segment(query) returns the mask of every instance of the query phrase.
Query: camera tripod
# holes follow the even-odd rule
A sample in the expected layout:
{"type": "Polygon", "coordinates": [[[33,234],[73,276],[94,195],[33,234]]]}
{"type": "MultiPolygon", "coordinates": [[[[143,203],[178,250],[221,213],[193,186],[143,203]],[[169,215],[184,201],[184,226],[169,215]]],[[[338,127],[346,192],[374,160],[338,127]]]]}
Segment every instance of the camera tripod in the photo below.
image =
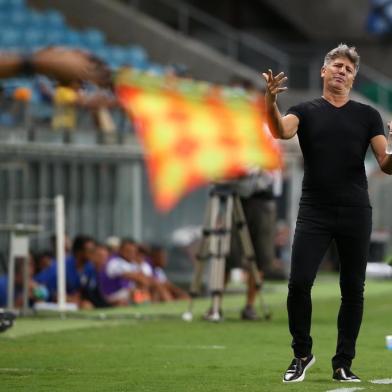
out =
{"type": "Polygon", "coordinates": [[[233,183],[220,183],[214,185],[210,192],[205,215],[202,234],[202,239],[196,259],[195,267],[190,290],[191,299],[188,311],[183,314],[183,319],[189,321],[192,319],[193,301],[198,296],[206,263],[210,259],[209,287],[212,298],[212,306],[210,311],[206,318],[211,321],[221,321],[222,317],[220,313],[220,310],[225,283],[225,268],[226,258],[230,253],[232,229],[234,228],[238,233],[243,253],[249,272],[253,277],[256,284],[256,288],[260,289],[261,285],[261,278],[256,264],[254,248],[250,236],[246,220],[240,199],[233,183]]]}

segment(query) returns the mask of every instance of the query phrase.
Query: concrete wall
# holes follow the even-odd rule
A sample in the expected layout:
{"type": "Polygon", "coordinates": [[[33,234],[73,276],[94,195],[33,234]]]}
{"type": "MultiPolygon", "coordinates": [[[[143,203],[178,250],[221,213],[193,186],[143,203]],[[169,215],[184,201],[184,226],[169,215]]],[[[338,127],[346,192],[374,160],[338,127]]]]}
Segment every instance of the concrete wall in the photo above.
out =
{"type": "Polygon", "coordinates": [[[323,53],[332,48],[341,42],[356,46],[359,51],[362,60],[365,64],[387,76],[392,79],[392,60],[391,41],[387,40],[381,43],[377,38],[369,35],[366,30],[366,22],[369,9],[369,0],[258,0],[267,4],[274,9],[284,18],[288,20],[294,25],[306,36],[313,41],[313,45],[323,53]]]}
{"type": "Polygon", "coordinates": [[[266,0],[262,0],[282,15],[286,19],[292,23],[301,31],[311,39],[322,40],[342,40],[346,41],[359,40],[363,40],[366,36],[365,28],[366,24],[366,19],[369,8],[369,0],[266,0]]]}

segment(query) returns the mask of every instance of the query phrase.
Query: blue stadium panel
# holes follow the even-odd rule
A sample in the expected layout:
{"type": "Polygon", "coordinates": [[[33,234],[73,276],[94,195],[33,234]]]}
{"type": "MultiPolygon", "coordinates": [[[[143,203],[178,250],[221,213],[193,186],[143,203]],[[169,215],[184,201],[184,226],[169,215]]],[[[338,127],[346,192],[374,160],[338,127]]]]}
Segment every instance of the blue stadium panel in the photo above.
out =
{"type": "Polygon", "coordinates": [[[88,28],[82,31],[78,31],[74,30],[67,25],[63,15],[56,10],[51,9],[41,12],[26,7],[26,0],[0,0],[0,47],[9,50],[34,49],[49,45],[60,45],[79,48],[87,50],[95,54],[104,61],[113,69],[123,66],[131,66],[141,70],[149,70],[152,72],[160,74],[164,72],[164,67],[149,62],[148,56],[144,48],[136,45],[129,46],[111,45],[107,45],[105,34],[100,30],[93,28],[88,28]]]}
{"type": "Polygon", "coordinates": [[[45,40],[46,33],[43,29],[31,28],[26,28],[22,33],[23,45],[25,49],[30,49],[28,48],[43,46],[44,38],[45,40]]]}
{"type": "Polygon", "coordinates": [[[7,24],[20,28],[24,28],[29,23],[31,16],[30,12],[24,10],[22,11],[15,11],[7,12],[9,11],[3,12],[2,12],[5,18],[6,18],[7,24]]]}
{"type": "Polygon", "coordinates": [[[59,12],[55,10],[48,10],[44,12],[45,18],[45,23],[48,28],[54,29],[58,28],[59,29],[64,29],[65,27],[65,21],[63,15],[59,12]]]}
{"type": "Polygon", "coordinates": [[[9,49],[9,50],[21,47],[23,44],[23,36],[21,32],[17,30],[9,28],[5,28],[7,29],[2,29],[0,35],[0,44],[1,48],[5,49],[9,49]]]}
{"type": "Polygon", "coordinates": [[[64,44],[74,47],[78,47],[82,45],[82,38],[80,33],[76,31],[72,30],[67,30],[69,31],[65,31],[64,36],[64,44]]]}
{"type": "Polygon", "coordinates": [[[91,48],[91,50],[96,50],[102,48],[105,44],[105,36],[100,30],[90,28],[82,32],[81,37],[82,44],[87,48],[91,48]]]}
{"type": "Polygon", "coordinates": [[[25,0],[0,0],[0,10],[21,10],[25,8],[25,0]]]}
{"type": "Polygon", "coordinates": [[[147,71],[152,74],[160,76],[165,74],[166,70],[167,69],[163,66],[159,64],[152,63],[148,66],[147,71]]]}

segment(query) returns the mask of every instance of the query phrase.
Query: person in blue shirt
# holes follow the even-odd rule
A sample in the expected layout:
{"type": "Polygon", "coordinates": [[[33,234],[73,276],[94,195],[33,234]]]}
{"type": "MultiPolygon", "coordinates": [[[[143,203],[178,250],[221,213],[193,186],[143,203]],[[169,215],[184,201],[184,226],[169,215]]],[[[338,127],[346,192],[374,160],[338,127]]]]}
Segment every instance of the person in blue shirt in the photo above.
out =
{"type": "MultiPolygon", "coordinates": [[[[32,255],[29,256],[28,265],[29,269],[28,274],[28,288],[27,286],[29,304],[31,305],[36,302],[46,300],[48,295],[47,290],[37,282],[33,280],[34,270],[34,264],[32,255]]],[[[23,286],[24,288],[23,268],[24,262],[21,260],[17,260],[15,268],[14,287],[14,306],[17,308],[23,306],[23,286]]],[[[0,278],[0,308],[7,307],[8,301],[8,275],[2,275],[0,278]]],[[[1,314],[0,317],[1,320],[1,314]]]]}
{"type": "MultiPolygon", "coordinates": [[[[92,255],[95,249],[95,242],[91,237],[83,235],[78,235],[73,242],[71,255],[67,256],[65,261],[66,277],[66,285],[67,301],[75,303],[81,308],[92,308],[93,304],[87,299],[90,282],[96,280],[96,272],[93,265],[90,261],[92,255]]],[[[57,295],[57,261],[50,266],[39,273],[33,278],[38,282],[46,286],[50,294],[51,300],[55,300],[57,295]]]]}
{"type": "MultiPolygon", "coordinates": [[[[8,297],[8,275],[3,275],[1,276],[0,277],[0,308],[2,308],[7,307],[8,297]]],[[[17,306],[22,304],[22,285],[23,277],[21,271],[20,272],[16,271],[15,282],[15,294],[14,299],[15,303],[17,306]]]]}

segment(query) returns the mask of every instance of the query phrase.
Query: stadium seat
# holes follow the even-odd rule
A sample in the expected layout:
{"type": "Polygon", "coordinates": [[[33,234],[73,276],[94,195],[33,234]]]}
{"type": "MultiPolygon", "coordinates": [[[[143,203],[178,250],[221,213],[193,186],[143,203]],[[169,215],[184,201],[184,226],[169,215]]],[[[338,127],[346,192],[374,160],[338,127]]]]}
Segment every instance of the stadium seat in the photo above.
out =
{"type": "Polygon", "coordinates": [[[138,46],[132,46],[127,49],[127,56],[126,63],[135,67],[136,68],[143,70],[143,69],[147,69],[149,64],[148,59],[147,53],[146,52],[142,47],[138,46]]]}
{"type": "Polygon", "coordinates": [[[30,17],[30,13],[29,13],[25,11],[14,11],[10,12],[8,11],[6,12],[2,12],[6,21],[6,23],[11,25],[14,26],[23,28],[24,27],[29,23],[30,17]]]}
{"type": "Polygon", "coordinates": [[[43,29],[31,28],[27,28],[22,32],[23,46],[27,49],[32,48],[30,47],[42,46],[45,38],[46,34],[43,29]]]}
{"type": "Polygon", "coordinates": [[[101,31],[94,29],[88,29],[81,33],[81,40],[85,47],[94,50],[101,48],[105,43],[105,36],[101,31]]]}
{"type": "Polygon", "coordinates": [[[164,67],[157,64],[149,64],[147,53],[144,48],[136,45],[129,46],[111,45],[106,44],[106,38],[103,32],[95,28],[88,28],[83,31],[77,31],[72,29],[67,25],[63,15],[55,9],[49,9],[45,11],[38,11],[28,7],[25,0],[0,0],[0,47],[9,50],[34,49],[48,45],[64,45],[88,50],[95,54],[107,63],[111,68],[115,69],[121,66],[129,65],[141,70],[149,70],[155,73],[160,74],[164,72],[164,67]]]}
{"type": "Polygon", "coordinates": [[[20,10],[25,8],[25,1],[23,0],[0,0],[0,10],[20,10]]]}
{"type": "Polygon", "coordinates": [[[62,14],[57,11],[53,10],[47,10],[49,11],[45,11],[44,16],[45,14],[45,22],[48,27],[52,29],[57,29],[55,28],[63,29],[65,25],[64,16],[63,18],[62,14]]]}
{"type": "Polygon", "coordinates": [[[81,34],[78,32],[73,30],[69,30],[64,32],[64,44],[71,45],[69,46],[77,47],[82,45],[82,41],[81,34]]]}
{"type": "Polygon", "coordinates": [[[166,71],[165,67],[159,64],[150,64],[147,69],[148,72],[153,74],[156,75],[164,75],[166,71]]]}
{"type": "Polygon", "coordinates": [[[27,25],[30,27],[34,27],[41,28],[45,26],[46,26],[46,19],[44,14],[38,12],[32,11],[34,12],[30,12],[28,15],[27,25]]]}
{"type": "Polygon", "coordinates": [[[66,43],[65,31],[61,29],[57,29],[51,30],[52,29],[48,30],[47,31],[43,40],[42,44],[45,45],[65,45],[66,43]]]}
{"type": "Polygon", "coordinates": [[[0,46],[5,49],[17,48],[21,46],[23,41],[22,40],[22,35],[20,31],[14,29],[8,28],[9,29],[4,29],[1,31],[0,38],[0,46]]]}
{"type": "Polygon", "coordinates": [[[120,65],[124,64],[126,61],[127,57],[127,53],[122,46],[111,46],[110,48],[111,56],[112,60],[116,62],[120,65]]]}

